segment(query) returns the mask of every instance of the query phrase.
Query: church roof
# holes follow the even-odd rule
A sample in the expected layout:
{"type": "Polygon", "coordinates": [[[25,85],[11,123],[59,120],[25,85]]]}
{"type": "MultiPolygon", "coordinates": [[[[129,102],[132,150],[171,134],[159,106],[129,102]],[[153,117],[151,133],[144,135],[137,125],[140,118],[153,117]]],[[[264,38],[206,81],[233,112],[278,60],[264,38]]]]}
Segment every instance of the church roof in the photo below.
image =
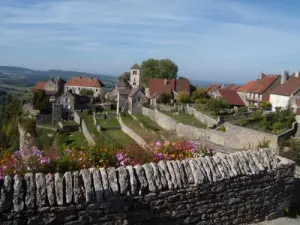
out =
{"type": "Polygon", "coordinates": [[[136,63],[130,68],[133,69],[140,69],[140,66],[136,63]]]}

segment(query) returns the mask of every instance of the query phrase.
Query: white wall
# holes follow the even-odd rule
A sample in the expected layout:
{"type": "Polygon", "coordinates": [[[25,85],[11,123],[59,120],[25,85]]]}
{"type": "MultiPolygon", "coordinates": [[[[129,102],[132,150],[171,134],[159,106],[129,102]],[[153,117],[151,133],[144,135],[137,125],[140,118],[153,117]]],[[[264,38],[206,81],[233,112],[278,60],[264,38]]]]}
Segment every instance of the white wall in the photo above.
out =
{"type": "Polygon", "coordinates": [[[288,107],[288,103],[290,98],[289,96],[285,96],[272,94],[270,96],[270,100],[269,100],[272,105],[272,111],[275,111],[276,106],[277,107],[281,107],[285,109],[288,107]]]}
{"type": "Polygon", "coordinates": [[[103,96],[103,99],[105,94],[105,89],[103,88],[88,87],[78,86],[72,86],[66,85],[65,88],[65,92],[69,90],[72,90],[72,92],[79,95],[81,90],[84,89],[92,90],[94,93],[94,97],[101,96],[103,96]]]}

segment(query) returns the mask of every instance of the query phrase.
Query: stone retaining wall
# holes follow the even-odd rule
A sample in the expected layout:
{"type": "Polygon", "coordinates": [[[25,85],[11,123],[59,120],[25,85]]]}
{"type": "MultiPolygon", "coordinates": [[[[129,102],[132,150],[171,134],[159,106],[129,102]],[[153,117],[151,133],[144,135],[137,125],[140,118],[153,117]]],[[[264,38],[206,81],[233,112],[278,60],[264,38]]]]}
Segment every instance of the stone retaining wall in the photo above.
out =
{"type": "Polygon", "coordinates": [[[218,121],[198,111],[194,108],[189,106],[189,104],[187,104],[187,106],[185,108],[185,112],[188,114],[193,116],[202,123],[206,125],[208,127],[212,127],[218,125],[218,121]]]}
{"type": "Polygon", "coordinates": [[[0,224],[24,224],[28,225],[45,224],[64,224],[68,225],[95,224],[113,225],[122,224],[204,224],[242,224],[256,222],[281,216],[284,209],[290,206],[294,184],[294,172],[295,166],[292,161],[273,155],[271,150],[240,152],[227,155],[216,155],[212,157],[203,157],[180,161],[161,161],[157,164],[154,163],[116,168],[84,169],[80,171],[53,174],[29,173],[24,176],[16,175],[12,177],[6,176],[1,186],[0,211],[0,224]]]}
{"type": "Polygon", "coordinates": [[[121,127],[121,130],[134,140],[135,142],[143,148],[149,148],[148,144],[145,142],[146,141],[135,132],[126,125],[123,121],[121,117],[122,116],[118,116],[118,120],[121,127]]]}
{"type": "Polygon", "coordinates": [[[81,125],[81,118],[79,114],[75,111],[73,111],[73,113],[74,121],[80,125],[81,125]]]}
{"type": "Polygon", "coordinates": [[[238,126],[227,123],[224,123],[224,127],[226,128],[226,132],[222,132],[214,129],[203,129],[183,124],[176,121],[176,120],[157,110],[153,110],[145,107],[143,107],[143,115],[147,116],[166,130],[172,131],[176,131],[177,135],[193,140],[202,140],[209,141],[216,144],[230,147],[236,149],[241,149],[258,148],[259,144],[265,141],[269,141],[269,147],[276,149],[278,146],[278,136],[264,132],[262,132],[251,129],[238,126]]]}
{"type": "Polygon", "coordinates": [[[94,146],[96,145],[95,141],[92,135],[88,129],[84,120],[83,118],[81,121],[81,129],[84,136],[89,144],[89,145],[94,146]]]}

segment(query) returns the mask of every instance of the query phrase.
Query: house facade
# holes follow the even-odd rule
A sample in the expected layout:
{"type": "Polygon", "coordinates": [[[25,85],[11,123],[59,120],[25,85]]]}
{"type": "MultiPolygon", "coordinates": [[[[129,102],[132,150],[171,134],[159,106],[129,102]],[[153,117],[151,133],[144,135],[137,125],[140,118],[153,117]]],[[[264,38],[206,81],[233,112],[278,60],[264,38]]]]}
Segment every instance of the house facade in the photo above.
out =
{"type": "Polygon", "coordinates": [[[187,92],[189,95],[191,91],[191,86],[190,82],[187,78],[173,79],[159,79],[155,78],[149,80],[149,86],[150,104],[155,105],[160,95],[164,93],[165,94],[170,95],[173,99],[177,100],[177,94],[180,92],[187,92]]]}
{"type": "Polygon", "coordinates": [[[57,98],[56,103],[56,104],[64,106],[63,107],[64,111],[81,110],[83,110],[89,108],[90,102],[90,98],[86,96],[82,96],[75,94],[74,95],[70,89],[69,91],[67,91],[62,95],[57,98]]]}
{"type": "Polygon", "coordinates": [[[85,90],[89,90],[93,91],[93,96],[96,97],[100,97],[103,101],[105,94],[105,86],[100,80],[96,78],[84,77],[72,77],[65,85],[65,92],[70,91],[75,94],[80,95],[81,91],[85,89],[85,90]]]}
{"type": "Polygon", "coordinates": [[[277,107],[279,107],[283,109],[286,109],[291,108],[295,113],[299,107],[300,91],[300,80],[299,73],[295,73],[295,74],[287,78],[287,79],[286,83],[280,85],[271,92],[269,101],[272,105],[272,111],[275,111],[277,107]]]}
{"type": "Polygon", "coordinates": [[[229,105],[233,107],[245,106],[245,104],[241,98],[238,94],[237,91],[228,89],[216,88],[218,89],[215,89],[211,92],[212,98],[217,98],[222,99],[229,105]]]}
{"type": "Polygon", "coordinates": [[[268,101],[269,99],[270,93],[280,84],[285,82],[284,77],[285,76],[277,75],[267,75],[262,73],[257,80],[251,81],[242,86],[237,89],[237,92],[246,105],[250,107],[253,106],[257,107],[259,103],[264,101],[268,101]]]}
{"type": "Polygon", "coordinates": [[[46,94],[50,96],[53,95],[59,96],[60,95],[64,92],[64,88],[65,82],[61,77],[51,77],[49,80],[45,81],[41,81],[37,82],[35,86],[34,85],[33,90],[44,90],[46,94]]]}

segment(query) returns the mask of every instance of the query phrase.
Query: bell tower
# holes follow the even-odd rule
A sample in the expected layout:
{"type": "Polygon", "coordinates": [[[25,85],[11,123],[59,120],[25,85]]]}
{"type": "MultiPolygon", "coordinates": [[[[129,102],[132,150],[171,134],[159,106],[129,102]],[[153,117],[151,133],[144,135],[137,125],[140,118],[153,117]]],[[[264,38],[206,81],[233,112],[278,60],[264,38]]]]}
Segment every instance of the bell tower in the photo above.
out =
{"type": "Polygon", "coordinates": [[[140,85],[140,81],[141,69],[139,65],[137,64],[135,64],[131,67],[130,72],[130,85],[133,87],[139,87],[140,85]]]}

